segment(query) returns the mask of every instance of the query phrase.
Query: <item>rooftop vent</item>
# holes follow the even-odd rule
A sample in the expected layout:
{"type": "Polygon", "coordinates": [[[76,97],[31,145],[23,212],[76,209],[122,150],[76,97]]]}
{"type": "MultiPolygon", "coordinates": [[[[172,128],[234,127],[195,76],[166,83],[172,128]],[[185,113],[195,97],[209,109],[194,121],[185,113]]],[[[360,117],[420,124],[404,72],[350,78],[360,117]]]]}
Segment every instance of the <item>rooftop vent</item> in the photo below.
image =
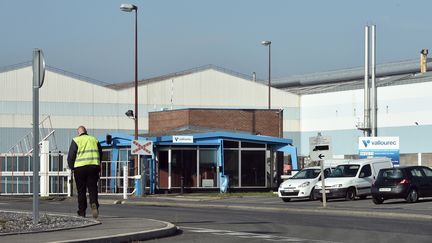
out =
{"type": "Polygon", "coordinates": [[[420,53],[421,53],[420,60],[420,72],[423,73],[427,72],[427,61],[428,49],[422,49],[420,53]]]}

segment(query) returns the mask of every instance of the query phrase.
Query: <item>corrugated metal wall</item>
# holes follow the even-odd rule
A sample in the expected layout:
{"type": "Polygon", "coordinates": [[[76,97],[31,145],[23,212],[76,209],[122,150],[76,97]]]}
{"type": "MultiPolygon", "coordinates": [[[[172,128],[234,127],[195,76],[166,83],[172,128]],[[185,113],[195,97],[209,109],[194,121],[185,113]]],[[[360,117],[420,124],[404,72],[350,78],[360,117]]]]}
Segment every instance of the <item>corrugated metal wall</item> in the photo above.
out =
{"type": "MultiPolygon", "coordinates": [[[[63,74],[47,70],[44,85],[40,90],[40,120],[49,115],[56,133],[56,140],[60,151],[66,151],[78,125],[85,125],[90,132],[94,131],[98,135],[103,135],[108,132],[125,131],[133,133],[134,123],[123,114],[128,110],[134,108],[134,88],[115,90],[91,83],[63,74]]],[[[212,69],[209,69],[187,75],[139,86],[139,122],[140,134],[148,131],[148,123],[147,112],[157,110],[201,107],[210,108],[267,108],[268,96],[268,86],[226,74],[212,69]]],[[[30,65],[26,67],[0,73],[0,152],[5,151],[15,144],[22,137],[32,130],[32,69],[30,65]]],[[[286,132],[292,132],[299,131],[300,117],[299,96],[272,88],[272,108],[284,109],[284,127],[286,132]]]]}

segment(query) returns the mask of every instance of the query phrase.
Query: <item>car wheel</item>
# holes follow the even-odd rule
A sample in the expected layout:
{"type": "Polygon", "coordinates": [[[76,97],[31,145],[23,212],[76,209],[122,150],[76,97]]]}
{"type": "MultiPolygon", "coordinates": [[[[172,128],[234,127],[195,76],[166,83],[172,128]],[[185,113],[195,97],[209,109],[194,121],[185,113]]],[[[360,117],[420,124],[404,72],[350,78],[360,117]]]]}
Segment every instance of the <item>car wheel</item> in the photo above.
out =
{"type": "Polygon", "coordinates": [[[376,205],[381,204],[382,204],[384,200],[383,198],[379,197],[373,197],[372,199],[374,204],[378,204],[376,205]]]}
{"type": "Polygon", "coordinates": [[[285,202],[290,202],[291,198],[283,198],[281,199],[285,202]]]}
{"type": "Polygon", "coordinates": [[[409,192],[407,198],[406,196],[406,201],[410,203],[414,203],[418,201],[419,197],[418,193],[416,189],[411,189],[409,192]]]}
{"type": "Polygon", "coordinates": [[[346,193],[345,199],[350,201],[354,200],[356,196],[356,192],[354,188],[348,188],[348,189],[346,193]]]}
{"type": "Polygon", "coordinates": [[[312,201],[316,200],[314,193],[314,189],[313,187],[310,193],[309,200],[312,201]]]}

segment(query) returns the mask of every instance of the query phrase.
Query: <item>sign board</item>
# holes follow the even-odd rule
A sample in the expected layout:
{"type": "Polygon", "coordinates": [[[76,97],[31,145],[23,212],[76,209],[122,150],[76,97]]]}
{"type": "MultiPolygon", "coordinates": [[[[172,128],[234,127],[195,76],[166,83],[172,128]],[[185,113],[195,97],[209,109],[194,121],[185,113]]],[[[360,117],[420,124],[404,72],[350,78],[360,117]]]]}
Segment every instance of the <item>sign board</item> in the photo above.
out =
{"type": "Polygon", "coordinates": [[[41,49],[35,49],[33,53],[33,88],[41,88],[44,82],[45,74],[45,62],[43,52],[41,49]]]}
{"type": "Polygon", "coordinates": [[[312,161],[314,161],[332,159],[333,156],[332,151],[331,137],[319,136],[315,136],[317,137],[310,137],[309,140],[309,146],[310,144],[309,150],[309,154],[312,161]]]}
{"type": "Polygon", "coordinates": [[[172,138],[173,143],[191,143],[195,142],[193,140],[193,136],[173,136],[173,140],[172,138]]]}
{"type": "Polygon", "coordinates": [[[399,141],[399,137],[359,137],[358,143],[359,155],[360,158],[382,157],[386,157],[391,159],[392,163],[395,165],[399,165],[400,163],[399,141]]]}
{"type": "Polygon", "coordinates": [[[153,142],[151,141],[147,141],[133,140],[131,144],[131,154],[134,155],[153,155],[153,142]]]}

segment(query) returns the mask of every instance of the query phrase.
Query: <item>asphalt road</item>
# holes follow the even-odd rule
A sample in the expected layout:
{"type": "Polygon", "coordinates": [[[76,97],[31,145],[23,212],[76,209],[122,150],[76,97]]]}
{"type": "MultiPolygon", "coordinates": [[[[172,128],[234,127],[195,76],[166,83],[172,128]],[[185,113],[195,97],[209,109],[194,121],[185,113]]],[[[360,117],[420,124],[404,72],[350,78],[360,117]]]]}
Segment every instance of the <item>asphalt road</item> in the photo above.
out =
{"type": "MultiPolygon", "coordinates": [[[[415,204],[408,204],[401,201],[392,201],[383,205],[375,206],[368,200],[358,200],[353,202],[339,201],[329,202],[328,207],[341,212],[347,212],[359,209],[372,213],[367,215],[349,214],[324,214],[293,209],[320,208],[320,202],[298,201],[283,203],[278,198],[270,197],[256,197],[252,198],[235,198],[198,202],[192,201],[187,203],[188,207],[183,206],[185,201],[173,201],[168,205],[162,204],[167,200],[154,201],[156,206],[138,204],[105,204],[101,206],[101,214],[108,216],[133,217],[141,217],[166,221],[176,224],[181,230],[178,235],[171,237],[154,240],[149,242],[204,242],[208,243],[235,242],[349,242],[432,242],[431,219],[406,219],[398,217],[387,216],[383,218],[378,214],[375,218],[373,213],[390,212],[414,212],[419,214],[428,212],[431,216],[432,201],[425,201],[415,204]],[[227,206],[237,206],[231,209],[227,206]],[[284,211],[291,208],[294,210],[284,211]]],[[[76,212],[76,202],[72,198],[64,201],[40,201],[40,210],[68,213],[76,212]]],[[[2,201],[0,203],[1,209],[12,209],[31,210],[32,206],[31,200],[2,201]]],[[[153,201],[144,199],[145,202],[153,201]]]]}

